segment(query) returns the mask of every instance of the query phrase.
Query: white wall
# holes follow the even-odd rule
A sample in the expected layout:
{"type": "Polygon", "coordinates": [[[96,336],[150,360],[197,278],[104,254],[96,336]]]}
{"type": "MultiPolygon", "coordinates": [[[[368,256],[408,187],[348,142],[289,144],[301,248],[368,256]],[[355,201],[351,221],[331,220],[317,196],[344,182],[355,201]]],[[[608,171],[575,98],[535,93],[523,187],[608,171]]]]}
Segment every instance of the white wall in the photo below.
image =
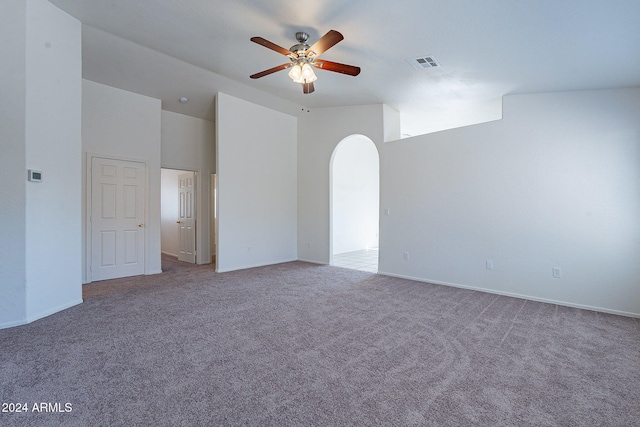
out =
{"type": "Polygon", "coordinates": [[[44,0],[27,1],[27,37],[26,150],[27,168],[43,171],[43,183],[27,185],[27,234],[26,260],[27,282],[27,319],[36,319],[81,302],[81,215],[81,86],[81,23],[44,0]]]}
{"type": "Polygon", "coordinates": [[[438,102],[431,101],[428,107],[423,104],[415,105],[415,109],[410,105],[405,105],[401,117],[401,126],[403,135],[415,136],[468,126],[502,119],[502,98],[484,99],[462,99],[452,93],[449,100],[437,95],[438,102]]]}
{"type": "Polygon", "coordinates": [[[196,209],[197,227],[196,245],[197,256],[195,261],[199,264],[210,263],[212,250],[210,243],[211,187],[211,174],[215,172],[215,126],[213,122],[162,110],[161,151],[162,167],[167,168],[197,171],[196,192],[196,209]]]}
{"type": "Polygon", "coordinates": [[[83,79],[82,91],[82,133],[83,155],[83,212],[85,216],[83,244],[86,257],[86,198],[87,154],[119,159],[145,162],[148,180],[147,201],[145,207],[145,274],[161,273],[161,226],[160,215],[161,111],[160,100],[140,95],[93,82],[83,79]]]}
{"type": "Polygon", "coordinates": [[[186,171],[170,169],[161,169],[161,249],[163,253],[177,257],[179,253],[179,233],[178,226],[176,222],[179,217],[179,186],[178,175],[186,171]]]}
{"type": "Polygon", "coordinates": [[[370,248],[378,247],[379,209],[379,157],[375,144],[368,138],[362,135],[352,135],[340,142],[336,148],[331,161],[331,212],[332,218],[331,225],[333,238],[332,243],[333,254],[337,254],[370,248]]]}
{"type": "Polygon", "coordinates": [[[81,229],[80,165],[81,147],[80,131],[81,81],[81,27],[79,22],[44,0],[2,2],[0,9],[1,38],[12,43],[2,43],[2,96],[4,100],[2,110],[2,170],[3,184],[1,217],[2,221],[2,296],[0,306],[0,328],[29,322],[82,302],[81,289],[81,229]],[[43,171],[43,183],[26,182],[28,168],[43,171]]]}
{"type": "Polygon", "coordinates": [[[330,161],[336,145],[346,137],[355,134],[361,134],[371,139],[378,147],[389,138],[399,138],[399,116],[396,111],[381,104],[374,105],[312,109],[298,118],[298,259],[307,261],[326,264],[330,262],[330,161]]]}
{"type": "Polygon", "coordinates": [[[379,269],[382,273],[536,299],[624,314],[640,315],[640,160],[640,89],[609,90],[510,96],[504,98],[504,120],[383,144],[381,148],[381,209],[389,208],[391,216],[381,216],[379,269]],[[552,278],[552,267],[562,268],[562,278],[552,278]],[[494,261],[494,271],[486,270],[486,260],[494,261]],[[409,252],[409,260],[403,260],[404,251],[409,252]]]}
{"type": "Polygon", "coordinates": [[[26,185],[26,143],[25,139],[26,89],[26,3],[20,0],[0,1],[0,48],[0,93],[3,99],[12,102],[0,102],[0,175],[3,184],[0,188],[0,241],[0,295],[0,328],[26,322],[26,185]]]}
{"type": "Polygon", "coordinates": [[[383,140],[384,142],[397,140],[401,138],[401,116],[399,112],[393,108],[385,104],[382,105],[383,113],[383,140]]]}
{"type": "Polygon", "coordinates": [[[296,259],[296,216],[297,196],[296,173],[296,118],[219,92],[217,99],[217,139],[218,217],[218,240],[217,271],[227,271],[294,260],[296,259]]]}

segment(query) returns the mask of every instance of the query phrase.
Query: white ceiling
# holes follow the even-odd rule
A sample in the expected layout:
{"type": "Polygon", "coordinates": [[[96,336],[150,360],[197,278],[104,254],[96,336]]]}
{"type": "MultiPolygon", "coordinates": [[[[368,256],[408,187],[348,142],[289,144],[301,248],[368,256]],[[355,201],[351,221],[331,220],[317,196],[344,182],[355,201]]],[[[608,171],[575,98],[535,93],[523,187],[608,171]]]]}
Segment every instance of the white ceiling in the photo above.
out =
{"type": "Polygon", "coordinates": [[[83,22],[83,75],[87,79],[161,99],[164,109],[213,120],[213,95],[219,90],[241,97],[251,91],[247,85],[263,92],[257,102],[295,115],[304,108],[383,103],[401,111],[402,133],[413,135],[500,117],[500,97],[506,94],[579,90],[640,86],[640,0],[405,0],[317,0],[311,3],[287,0],[50,0],[50,2],[83,22]],[[287,49],[295,43],[295,31],[308,31],[311,44],[331,28],[341,32],[345,39],[322,55],[321,59],[361,66],[361,74],[355,77],[319,70],[314,94],[303,95],[300,85],[292,83],[285,70],[253,81],[248,75],[288,62],[286,57],[249,41],[251,36],[261,36],[287,49]],[[436,69],[414,70],[405,59],[432,54],[442,66],[436,69]],[[180,95],[191,98],[188,104],[177,103],[180,95]]]}

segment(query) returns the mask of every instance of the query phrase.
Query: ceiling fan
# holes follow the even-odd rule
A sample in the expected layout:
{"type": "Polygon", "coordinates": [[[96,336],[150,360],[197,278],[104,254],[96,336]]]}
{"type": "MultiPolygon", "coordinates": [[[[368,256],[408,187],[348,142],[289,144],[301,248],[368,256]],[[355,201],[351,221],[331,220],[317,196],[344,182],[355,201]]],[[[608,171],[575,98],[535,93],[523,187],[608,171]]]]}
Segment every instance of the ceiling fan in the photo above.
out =
{"type": "Polygon", "coordinates": [[[290,68],[289,76],[294,82],[302,84],[303,94],[311,94],[314,90],[313,83],[317,78],[312,68],[316,68],[331,71],[353,76],[356,76],[361,72],[359,67],[323,60],[317,59],[318,56],[339,42],[344,38],[342,34],[334,30],[330,30],[312,45],[307,44],[310,35],[305,32],[296,32],[296,38],[299,43],[293,46],[288,50],[269,41],[261,37],[252,37],[250,40],[267,48],[286,56],[290,59],[289,63],[282,64],[255,74],[251,75],[250,78],[255,79],[260,78],[278,71],[290,68]]]}

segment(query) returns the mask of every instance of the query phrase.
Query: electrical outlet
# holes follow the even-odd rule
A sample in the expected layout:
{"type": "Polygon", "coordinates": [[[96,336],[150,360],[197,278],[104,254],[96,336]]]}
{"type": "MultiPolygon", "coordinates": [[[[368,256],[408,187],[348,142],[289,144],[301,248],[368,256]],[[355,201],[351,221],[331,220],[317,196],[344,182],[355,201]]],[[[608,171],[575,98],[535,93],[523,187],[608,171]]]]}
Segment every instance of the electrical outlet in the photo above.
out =
{"type": "Polygon", "coordinates": [[[403,260],[408,261],[409,259],[409,253],[407,252],[403,252],[403,260]]]}
{"type": "Polygon", "coordinates": [[[554,278],[561,278],[561,268],[556,267],[552,269],[552,273],[554,278]]]}
{"type": "Polygon", "coordinates": [[[487,260],[486,263],[486,269],[488,270],[492,270],[494,269],[494,265],[492,260],[487,260]]]}

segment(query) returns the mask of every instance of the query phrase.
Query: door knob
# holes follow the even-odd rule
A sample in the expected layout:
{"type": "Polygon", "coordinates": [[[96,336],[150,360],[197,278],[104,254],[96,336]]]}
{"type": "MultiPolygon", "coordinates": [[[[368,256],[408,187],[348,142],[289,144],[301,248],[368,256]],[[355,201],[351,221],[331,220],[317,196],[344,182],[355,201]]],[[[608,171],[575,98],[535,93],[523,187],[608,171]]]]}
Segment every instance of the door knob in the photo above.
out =
{"type": "Polygon", "coordinates": [[[178,221],[175,222],[179,224],[182,222],[178,220],[178,221]]]}
{"type": "Polygon", "coordinates": [[[139,222],[138,227],[143,227],[143,225],[144,224],[140,223],[139,222]]]}

